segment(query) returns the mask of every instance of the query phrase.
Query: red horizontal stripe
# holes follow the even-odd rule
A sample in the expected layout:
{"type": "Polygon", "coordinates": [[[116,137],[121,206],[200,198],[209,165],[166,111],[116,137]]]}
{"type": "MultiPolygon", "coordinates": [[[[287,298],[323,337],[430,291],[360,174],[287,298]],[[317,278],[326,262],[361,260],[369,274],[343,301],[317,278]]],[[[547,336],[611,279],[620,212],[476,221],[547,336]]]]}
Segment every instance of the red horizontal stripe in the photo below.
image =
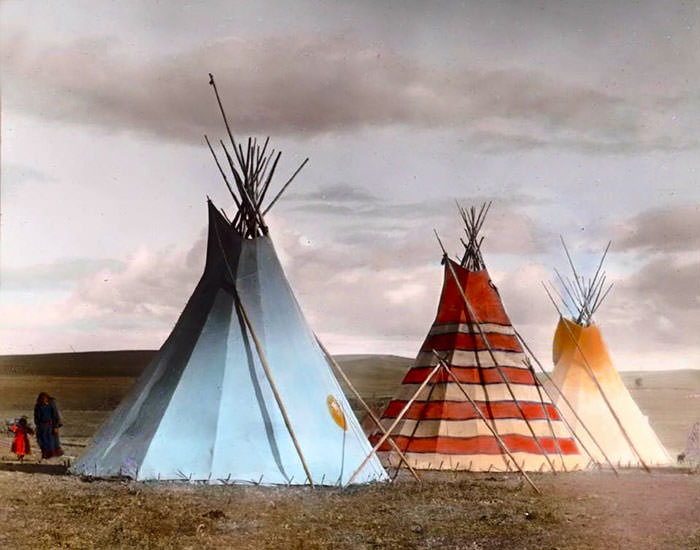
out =
{"type": "MultiPolygon", "coordinates": [[[[484,384],[503,383],[503,379],[500,374],[498,369],[494,367],[487,368],[473,367],[459,367],[451,366],[450,369],[460,383],[473,384],[484,384]]],[[[500,367],[500,369],[510,383],[534,385],[535,381],[530,371],[522,368],[506,367],[500,367]]],[[[421,384],[430,373],[434,367],[413,367],[408,372],[404,378],[402,383],[421,384]]],[[[431,383],[440,383],[453,382],[454,380],[444,369],[440,369],[431,379],[431,383]]]]}
{"type": "MultiPolygon", "coordinates": [[[[411,420],[433,419],[456,420],[467,420],[479,417],[474,408],[468,401],[417,401],[412,403],[403,418],[411,420]]],[[[514,401],[487,402],[477,401],[476,404],[487,419],[503,419],[510,418],[521,419],[522,417],[514,401]]],[[[524,413],[527,420],[546,419],[543,403],[520,402],[520,406],[524,413]]],[[[392,400],[387,407],[382,417],[387,419],[396,418],[407,402],[406,400],[392,400]]],[[[561,420],[557,410],[551,403],[546,405],[549,418],[553,420],[561,420]]]]}
{"type": "MultiPolygon", "coordinates": [[[[454,365],[449,361],[446,362],[451,369],[460,368],[479,368],[483,370],[492,369],[496,369],[496,366],[486,365],[479,365],[478,363],[474,362],[467,364],[454,365]]],[[[420,354],[414,363],[413,368],[424,368],[426,367],[431,369],[435,367],[435,363],[429,363],[425,361],[426,357],[421,357],[420,354]],[[418,362],[418,359],[424,359],[424,361],[418,362]]],[[[528,371],[529,373],[529,369],[523,361],[524,357],[521,357],[521,364],[509,365],[507,368],[528,371]]],[[[509,352],[514,358],[522,354],[515,352],[509,352]]],[[[434,355],[431,353],[429,358],[434,358],[434,355]]],[[[499,364],[502,369],[507,367],[499,364]]]]}
{"type": "Polygon", "coordinates": [[[496,333],[485,333],[486,339],[486,343],[480,334],[456,333],[441,334],[428,337],[422,347],[422,351],[457,349],[467,351],[481,351],[489,349],[486,344],[493,350],[523,352],[522,348],[516,337],[512,335],[496,333]]]}
{"type": "MultiPolygon", "coordinates": [[[[399,448],[404,452],[454,454],[503,454],[503,451],[496,438],[491,435],[482,435],[473,437],[461,438],[440,436],[420,438],[416,437],[398,436],[392,438],[399,448]]],[[[510,453],[523,452],[540,455],[542,453],[537,443],[533,437],[516,434],[505,434],[500,436],[510,453]]],[[[576,443],[570,438],[560,438],[558,441],[562,454],[569,455],[574,455],[579,453],[576,443]]],[[[558,453],[553,437],[537,437],[541,446],[547,453],[552,454],[558,453]]],[[[382,451],[391,451],[390,445],[386,442],[378,449],[382,451]]],[[[370,439],[374,445],[380,438],[380,434],[374,434],[370,439]]]]}

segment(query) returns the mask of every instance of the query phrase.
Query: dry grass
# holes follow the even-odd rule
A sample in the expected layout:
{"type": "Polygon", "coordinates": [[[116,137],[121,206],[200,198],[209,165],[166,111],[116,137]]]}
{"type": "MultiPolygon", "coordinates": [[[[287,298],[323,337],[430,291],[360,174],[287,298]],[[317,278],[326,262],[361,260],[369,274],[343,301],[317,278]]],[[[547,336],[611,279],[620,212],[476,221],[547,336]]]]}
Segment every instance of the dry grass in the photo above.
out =
{"type": "MultiPolygon", "coordinates": [[[[274,548],[393,549],[446,548],[472,550],[506,548],[539,549],[630,548],[700,548],[700,476],[691,476],[677,470],[647,475],[637,471],[626,472],[618,479],[609,474],[534,475],[544,495],[535,495],[516,475],[433,474],[422,485],[406,480],[393,485],[376,485],[343,491],[329,489],[277,488],[85,481],[61,474],[60,464],[10,464],[8,437],[0,470],[0,548],[230,548],[243,549],[274,548]]],[[[56,396],[64,413],[63,443],[68,455],[78,455],[103,420],[124,395],[135,378],[121,375],[118,366],[129,355],[89,356],[90,361],[107,360],[109,376],[93,377],[94,367],[68,357],[53,358],[51,368],[32,359],[20,374],[7,374],[17,369],[5,361],[5,374],[0,376],[0,419],[31,413],[37,391],[47,390],[56,396]],[[68,366],[80,376],[59,376],[68,366]]],[[[625,373],[625,380],[665,444],[674,452],[683,447],[688,429],[697,416],[700,373],[687,371],[672,373],[625,373]],[[634,388],[634,379],[642,375],[642,388],[634,388]]],[[[382,358],[352,356],[341,358],[353,382],[375,403],[381,403],[394,389],[405,369],[406,359],[382,358]]],[[[146,356],[135,356],[140,362],[137,371],[146,356]]]]}
{"type": "Polygon", "coordinates": [[[675,473],[655,474],[653,478],[639,472],[627,472],[620,481],[609,474],[573,474],[569,476],[534,476],[544,490],[542,496],[536,495],[514,475],[436,475],[422,484],[410,482],[356,488],[344,492],[333,489],[275,488],[106,482],[84,482],[72,477],[0,472],[0,491],[4,505],[0,510],[0,548],[211,548],[262,549],[266,548],[401,549],[443,548],[478,550],[509,548],[529,549],[624,548],[700,548],[700,477],[675,473]],[[31,518],[31,532],[20,529],[31,518]],[[637,498],[649,492],[647,502],[637,498]],[[666,512],[657,506],[666,502],[666,512]]]}
{"type": "Polygon", "coordinates": [[[10,355],[0,356],[0,375],[17,376],[46,376],[75,377],[79,376],[100,377],[118,376],[135,377],[141,373],[156,352],[151,350],[101,351],[75,353],[36,354],[28,355],[10,355]]]}

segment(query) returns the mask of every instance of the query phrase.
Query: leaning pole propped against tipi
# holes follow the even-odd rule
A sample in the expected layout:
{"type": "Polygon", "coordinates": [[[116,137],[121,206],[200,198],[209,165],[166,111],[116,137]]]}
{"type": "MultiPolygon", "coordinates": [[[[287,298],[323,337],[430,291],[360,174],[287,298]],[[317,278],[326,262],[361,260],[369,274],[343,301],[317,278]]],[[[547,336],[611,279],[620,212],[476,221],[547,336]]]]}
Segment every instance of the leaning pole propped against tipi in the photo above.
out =
{"type": "Polygon", "coordinates": [[[553,343],[553,356],[554,368],[550,380],[560,389],[554,401],[565,418],[569,421],[597,460],[604,462],[604,453],[609,461],[618,466],[636,466],[669,465],[671,458],[625,386],[610,357],[599,327],[593,321],[594,315],[613,285],[606,285],[606,277],[602,266],[610,245],[605,250],[592,278],[581,277],[576,269],[566,246],[562,240],[573,276],[565,277],[555,271],[562,290],[558,293],[562,306],[571,318],[567,318],[549,293],[560,316],[553,343]],[[580,422],[585,422],[590,431],[578,430],[580,422]],[[591,435],[598,441],[592,444],[591,435]]]}
{"type": "MultiPolygon", "coordinates": [[[[459,209],[466,226],[465,252],[459,263],[444,255],[444,280],[436,318],[414,362],[382,416],[385,429],[393,428],[390,433],[416,469],[470,470],[474,471],[507,470],[546,471],[585,468],[590,460],[581,455],[573,435],[560,419],[559,413],[538,382],[484,263],[481,251],[482,239],[479,234],[489,207],[485,204],[479,211],[459,209]]],[[[387,464],[396,464],[394,454],[386,444],[377,449],[387,464]]],[[[382,435],[376,432],[369,438],[375,445],[381,441],[382,435]]]]}
{"type": "MultiPolygon", "coordinates": [[[[285,276],[268,231],[264,216],[291,180],[265,202],[280,155],[249,139],[247,149],[233,139],[222,109],[231,144],[220,142],[226,160],[221,162],[211,150],[238,210],[231,220],[208,201],[209,226],[206,262],[203,275],[168,339],[128,395],[100,429],[90,446],[74,465],[71,472],[101,477],[126,476],[139,480],[205,480],[212,483],[301,484],[343,485],[371,448],[330,367],[329,360],[306,321],[285,276]]],[[[377,458],[353,481],[361,483],[388,478],[377,458]]]]}

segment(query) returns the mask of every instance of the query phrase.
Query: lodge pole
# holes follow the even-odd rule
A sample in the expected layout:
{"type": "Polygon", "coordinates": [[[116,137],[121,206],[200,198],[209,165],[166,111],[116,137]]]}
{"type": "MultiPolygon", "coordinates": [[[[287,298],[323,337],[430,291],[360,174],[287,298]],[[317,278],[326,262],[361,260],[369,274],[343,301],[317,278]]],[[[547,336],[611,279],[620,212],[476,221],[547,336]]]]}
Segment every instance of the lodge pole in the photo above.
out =
{"type": "Polygon", "coordinates": [[[384,435],[380,439],[343,487],[347,487],[355,478],[371,458],[389,437],[389,435],[407,412],[412,404],[417,398],[419,394],[426,386],[441,367],[439,363],[437,364],[419,387],[414,394],[402,409],[390,427],[386,431],[384,435]]]}
{"type": "MultiPolygon", "coordinates": [[[[340,366],[331,355],[321,342],[317,336],[315,337],[318,344],[330,363],[335,369],[352,392],[359,401],[369,416],[382,433],[387,433],[384,429],[379,420],[355,388],[340,366]]],[[[416,480],[420,482],[421,478],[408,461],[404,454],[389,434],[388,442],[398,454],[402,462],[404,462],[416,480]]]]}
{"type": "MultiPolygon", "coordinates": [[[[529,430],[535,442],[545,458],[554,474],[556,474],[556,469],[554,465],[551,461],[546,451],[541,444],[517,399],[511,386],[508,380],[495,357],[495,355],[481,326],[481,324],[472,306],[463,290],[449,258],[443,247],[444,259],[447,266],[467,310],[478,330],[493,362],[500,375],[507,387],[510,394],[529,430]]],[[[442,243],[438,240],[442,248],[442,243]]],[[[475,354],[478,353],[475,349],[475,354]]]]}
{"type": "MultiPolygon", "coordinates": [[[[599,450],[608,464],[616,475],[620,475],[612,462],[608,457],[605,452],[591,432],[575,410],[565,395],[544,368],[540,361],[534,354],[517,330],[514,328],[516,336],[524,347],[533,358],[541,371],[552,385],[557,391],[572,412],[576,419],[599,450]]],[[[589,451],[581,439],[576,433],[566,419],[562,414],[561,418],[568,428],[571,433],[577,440],[583,449],[588,455],[590,459],[600,467],[600,464],[589,451]]],[[[554,402],[553,398],[545,386],[542,386],[550,401],[554,402]]]]}
{"type": "Polygon", "coordinates": [[[214,226],[220,250],[233,284],[233,292],[234,300],[240,313],[243,318],[245,323],[253,338],[256,349],[274,396],[283,418],[286,427],[292,440],[312,490],[314,486],[313,480],[303,455],[302,451],[279,393],[266,358],[264,351],[251,322],[240,299],[237,288],[235,286],[235,277],[230,265],[220,237],[216,223],[214,226]]]}
{"type": "Polygon", "coordinates": [[[448,375],[452,378],[474,409],[477,414],[484,422],[503,450],[515,464],[518,469],[525,479],[538,494],[542,494],[537,487],[517,461],[510,451],[505,443],[500,437],[493,427],[489,423],[478,406],[461,384],[444,360],[439,356],[435,350],[432,350],[434,355],[436,356],[441,366],[447,371],[448,375]]]}

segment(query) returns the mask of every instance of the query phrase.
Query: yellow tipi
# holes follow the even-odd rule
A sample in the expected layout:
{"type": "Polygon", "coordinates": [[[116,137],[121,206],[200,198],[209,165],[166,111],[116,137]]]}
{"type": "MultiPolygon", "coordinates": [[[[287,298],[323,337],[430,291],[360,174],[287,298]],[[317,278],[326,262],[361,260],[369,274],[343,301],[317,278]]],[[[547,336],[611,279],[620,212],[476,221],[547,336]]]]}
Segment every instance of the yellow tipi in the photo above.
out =
{"type": "Polygon", "coordinates": [[[593,279],[585,280],[577,274],[567,250],[567,254],[575,279],[565,279],[556,272],[569,300],[561,299],[573,319],[567,319],[561,316],[554,336],[553,349],[553,362],[555,367],[551,377],[553,382],[567,399],[571,408],[559,392],[553,392],[555,404],[599,462],[605,462],[605,456],[617,466],[646,466],[670,465],[672,460],[654,431],[625,386],[611,359],[599,328],[591,318],[611,288],[604,291],[605,274],[600,271],[609,243],[593,279]],[[577,430],[580,426],[579,419],[585,423],[597,441],[593,442],[585,430],[577,430]],[[575,409],[578,417],[572,413],[571,406],[575,409]]]}

